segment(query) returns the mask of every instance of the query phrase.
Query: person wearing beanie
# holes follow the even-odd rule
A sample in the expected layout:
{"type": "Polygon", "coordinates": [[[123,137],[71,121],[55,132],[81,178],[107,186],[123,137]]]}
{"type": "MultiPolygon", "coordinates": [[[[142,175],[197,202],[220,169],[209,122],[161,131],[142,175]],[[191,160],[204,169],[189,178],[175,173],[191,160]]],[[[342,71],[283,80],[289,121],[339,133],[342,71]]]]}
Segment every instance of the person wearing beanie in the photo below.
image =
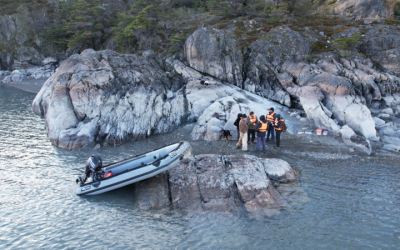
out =
{"type": "Polygon", "coordinates": [[[284,121],[284,120],[279,113],[276,116],[276,120],[274,125],[276,136],[276,145],[273,147],[277,148],[280,148],[280,137],[282,132],[284,121]]]}
{"type": "Polygon", "coordinates": [[[258,122],[256,126],[257,136],[257,142],[256,151],[259,151],[260,147],[261,142],[262,144],[264,153],[265,151],[266,153],[266,145],[265,138],[266,132],[268,129],[268,121],[266,120],[264,115],[260,116],[260,121],[258,122]]]}
{"type": "Polygon", "coordinates": [[[248,127],[246,123],[247,118],[246,114],[242,114],[241,120],[239,123],[240,137],[238,142],[236,145],[239,149],[242,144],[242,149],[243,151],[247,151],[247,142],[248,136],[247,138],[248,127]]]}
{"type": "Polygon", "coordinates": [[[266,138],[266,142],[267,140],[268,142],[271,135],[271,141],[274,141],[274,126],[273,126],[275,122],[276,118],[276,112],[275,112],[273,107],[272,106],[269,110],[267,116],[266,114],[266,119],[268,122],[268,129],[266,138]]]}
{"type": "Polygon", "coordinates": [[[240,136],[239,123],[241,120],[242,114],[238,114],[237,118],[234,123],[234,127],[235,125],[237,129],[237,140],[239,140],[240,136]]]}

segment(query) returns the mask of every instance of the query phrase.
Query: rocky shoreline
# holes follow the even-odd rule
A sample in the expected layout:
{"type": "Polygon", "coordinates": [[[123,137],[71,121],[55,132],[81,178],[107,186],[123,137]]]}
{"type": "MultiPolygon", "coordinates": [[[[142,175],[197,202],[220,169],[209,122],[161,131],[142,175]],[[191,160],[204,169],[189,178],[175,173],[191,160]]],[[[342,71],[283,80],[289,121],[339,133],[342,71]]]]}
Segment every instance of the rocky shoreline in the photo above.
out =
{"type": "MultiPolygon", "coordinates": [[[[33,110],[45,116],[47,133],[54,145],[72,150],[95,144],[102,146],[117,145],[127,141],[145,138],[151,135],[169,132],[187,123],[198,122],[192,132],[192,138],[199,140],[218,140],[220,129],[228,129],[235,137],[236,133],[233,123],[238,113],[248,113],[253,110],[257,115],[266,114],[269,107],[274,107],[277,112],[284,114],[291,134],[300,133],[299,126],[308,124],[329,130],[330,134],[337,135],[341,134],[344,142],[365,153],[371,154],[370,141],[379,141],[375,126],[383,136],[393,137],[390,148],[398,151],[396,137],[400,130],[392,118],[395,114],[392,108],[378,109],[378,116],[373,116],[365,102],[348,79],[333,71],[333,67],[346,71],[334,58],[329,56],[319,61],[319,65],[290,60],[285,60],[279,70],[268,74],[277,74],[273,84],[281,87],[283,92],[281,104],[265,99],[263,94],[254,89],[244,90],[231,84],[202,74],[178,60],[169,57],[162,68],[154,59],[151,52],[144,56],[124,55],[115,52],[86,50],[79,55],[75,55],[64,61],[55,74],[50,77],[33,102],[33,110]],[[289,108],[284,106],[296,101],[302,110],[295,112],[293,117],[288,114],[289,108]],[[201,85],[200,80],[208,81],[208,87],[201,85]],[[392,115],[388,117],[381,114],[390,111],[392,115]]],[[[366,65],[357,64],[359,68],[373,70],[366,65]]],[[[392,94],[392,99],[396,106],[397,94],[392,94]]],[[[275,101],[278,95],[273,86],[275,101]]],[[[244,88],[255,85],[249,82],[244,88]]],[[[369,107],[378,107],[371,102],[369,107]]],[[[302,51],[294,47],[292,51],[302,51]]],[[[223,80],[224,76],[215,75],[223,80]]],[[[206,65],[215,65],[217,61],[206,65]]],[[[207,74],[214,73],[208,70],[207,74]]]]}

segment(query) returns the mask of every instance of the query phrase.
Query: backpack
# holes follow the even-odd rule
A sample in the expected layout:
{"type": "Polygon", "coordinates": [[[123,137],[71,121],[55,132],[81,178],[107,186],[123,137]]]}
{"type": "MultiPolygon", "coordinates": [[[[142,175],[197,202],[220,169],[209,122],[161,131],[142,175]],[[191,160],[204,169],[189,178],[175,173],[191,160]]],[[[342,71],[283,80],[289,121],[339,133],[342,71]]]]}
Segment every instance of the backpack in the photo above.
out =
{"type": "Polygon", "coordinates": [[[282,123],[282,132],[286,132],[287,131],[287,127],[285,122],[283,120],[282,123]]]}

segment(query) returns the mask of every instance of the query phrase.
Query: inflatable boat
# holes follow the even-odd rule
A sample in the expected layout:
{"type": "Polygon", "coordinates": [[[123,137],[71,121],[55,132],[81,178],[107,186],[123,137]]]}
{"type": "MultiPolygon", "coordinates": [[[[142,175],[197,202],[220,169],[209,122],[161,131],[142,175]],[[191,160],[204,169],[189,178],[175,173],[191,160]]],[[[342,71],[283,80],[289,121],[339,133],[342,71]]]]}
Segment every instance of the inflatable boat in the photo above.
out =
{"type": "Polygon", "coordinates": [[[86,165],[85,174],[78,178],[76,181],[80,186],[75,192],[76,195],[94,195],[103,193],[143,180],[154,176],[175,167],[182,159],[191,155],[191,145],[187,142],[179,142],[144,154],[135,156],[103,167],[102,165],[101,158],[96,155],[90,157],[86,165]]]}

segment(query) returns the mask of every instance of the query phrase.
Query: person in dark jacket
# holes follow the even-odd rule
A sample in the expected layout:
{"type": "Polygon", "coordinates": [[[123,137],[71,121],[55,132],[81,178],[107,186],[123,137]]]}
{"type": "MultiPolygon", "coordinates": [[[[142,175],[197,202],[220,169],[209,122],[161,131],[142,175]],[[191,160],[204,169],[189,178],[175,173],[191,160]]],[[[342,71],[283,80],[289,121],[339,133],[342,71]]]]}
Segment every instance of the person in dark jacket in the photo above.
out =
{"type": "Polygon", "coordinates": [[[241,119],[242,115],[243,114],[238,114],[236,121],[234,122],[234,126],[238,127],[237,128],[237,136],[238,134],[237,140],[239,140],[240,136],[239,123],[241,119]]]}
{"type": "Polygon", "coordinates": [[[251,113],[247,116],[248,134],[248,141],[250,144],[250,135],[251,137],[251,142],[254,143],[255,143],[255,138],[256,124],[258,123],[258,119],[254,112],[249,112],[251,113]]]}
{"type": "Polygon", "coordinates": [[[268,114],[266,116],[266,120],[267,120],[269,124],[266,138],[266,142],[267,140],[268,142],[271,135],[271,141],[274,141],[274,126],[273,126],[275,122],[276,118],[276,112],[275,112],[273,107],[272,106],[269,110],[268,114]]]}
{"type": "Polygon", "coordinates": [[[266,144],[265,140],[266,132],[268,129],[268,121],[266,120],[264,115],[260,116],[260,121],[258,122],[256,126],[257,136],[257,142],[256,151],[259,151],[260,147],[261,142],[263,146],[263,151],[266,152],[266,144]]]}
{"type": "Polygon", "coordinates": [[[276,116],[277,120],[276,120],[274,125],[276,136],[276,146],[275,144],[274,148],[280,148],[280,137],[282,132],[284,119],[282,118],[280,114],[277,114],[276,116]]]}

